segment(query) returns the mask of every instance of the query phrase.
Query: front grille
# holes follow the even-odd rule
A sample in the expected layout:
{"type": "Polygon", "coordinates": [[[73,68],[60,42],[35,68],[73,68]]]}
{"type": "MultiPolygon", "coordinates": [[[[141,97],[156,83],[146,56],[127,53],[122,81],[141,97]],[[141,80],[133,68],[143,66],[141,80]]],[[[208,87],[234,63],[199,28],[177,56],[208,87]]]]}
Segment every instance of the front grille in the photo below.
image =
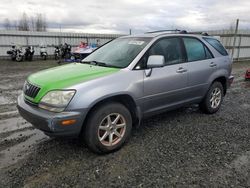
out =
{"type": "Polygon", "coordinates": [[[23,89],[25,95],[32,98],[35,98],[40,90],[40,88],[34,85],[29,83],[30,82],[26,82],[23,89]]]}

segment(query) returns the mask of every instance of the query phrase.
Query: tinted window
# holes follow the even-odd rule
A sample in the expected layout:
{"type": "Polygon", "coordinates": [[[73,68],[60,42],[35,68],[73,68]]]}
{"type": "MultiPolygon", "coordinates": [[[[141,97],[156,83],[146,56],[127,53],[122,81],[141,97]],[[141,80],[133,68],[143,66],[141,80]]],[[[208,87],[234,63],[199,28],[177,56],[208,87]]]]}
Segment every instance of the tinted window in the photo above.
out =
{"type": "MultiPolygon", "coordinates": [[[[188,61],[194,61],[208,59],[208,57],[206,53],[205,47],[202,42],[201,43],[198,39],[192,38],[183,38],[184,44],[186,49],[188,61]]],[[[211,57],[211,54],[210,55],[211,57]]]]}
{"type": "Polygon", "coordinates": [[[175,64],[184,62],[184,59],[182,51],[181,43],[179,38],[164,38],[166,39],[162,39],[155,43],[152,47],[148,52],[147,56],[149,57],[151,55],[163,55],[165,59],[165,63],[166,65],[171,64],[175,64]]]}
{"type": "Polygon", "coordinates": [[[229,54],[227,52],[221,43],[217,40],[212,38],[202,38],[205,40],[219,52],[220,54],[225,56],[229,54]]]}

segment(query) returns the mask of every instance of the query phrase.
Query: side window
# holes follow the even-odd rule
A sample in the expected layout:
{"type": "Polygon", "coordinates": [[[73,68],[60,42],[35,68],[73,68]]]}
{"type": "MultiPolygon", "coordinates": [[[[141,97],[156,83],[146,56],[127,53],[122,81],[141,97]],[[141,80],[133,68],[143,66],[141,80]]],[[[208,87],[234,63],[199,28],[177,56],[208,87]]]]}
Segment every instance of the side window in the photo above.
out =
{"type": "Polygon", "coordinates": [[[227,52],[221,43],[216,39],[210,38],[204,38],[206,37],[202,38],[206,41],[218,51],[221,55],[226,56],[229,54],[227,52]]]}
{"type": "Polygon", "coordinates": [[[212,55],[207,48],[207,47],[203,46],[205,45],[197,39],[193,38],[183,38],[183,39],[187,54],[187,58],[189,62],[191,61],[195,61],[207,59],[212,58],[212,55]]]}
{"type": "Polygon", "coordinates": [[[209,59],[213,58],[213,56],[206,46],[204,46],[205,48],[206,58],[209,59]]]}
{"type": "Polygon", "coordinates": [[[165,64],[167,65],[172,64],[176,64],[184,62],[184,57],[182,51],[181,42],[179,38],[165,38],[160,40],[153,45],[148,52],[147,57],[148,57],[151,55],[163,55],[165,59],[165,64]]]}

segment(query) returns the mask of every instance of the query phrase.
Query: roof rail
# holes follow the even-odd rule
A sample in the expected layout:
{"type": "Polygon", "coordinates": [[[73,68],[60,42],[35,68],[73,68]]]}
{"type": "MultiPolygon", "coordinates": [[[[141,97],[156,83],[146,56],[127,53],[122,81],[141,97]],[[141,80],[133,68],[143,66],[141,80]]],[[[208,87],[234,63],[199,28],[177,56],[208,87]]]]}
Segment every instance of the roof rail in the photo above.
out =
{"type": "Polygon", "coordinates": [[[186,34],[199,34],[205,36],[209,36],[209,34],[205,32],[187,32],[186,30],[182,30],[177,29],[173,30],[160,30],[148,32],[146,32],[146,34],[159,33],[166,33],[167,32],[171,33],[186,34]]]}
{"type": "Polygon", "coordinates": [[[146,32],[147,34],[154,33],[168,32],[175,32],[176,33],[182,31],[177,29],[176,29],[174,30],[160,30],[148,32],[146,32]]]}
{"type": "Polygon", "coordinates": [[[204,36],[208,36],[210,35],[206,32],[189,32],[189,34],[199,34],[204,36]]]}

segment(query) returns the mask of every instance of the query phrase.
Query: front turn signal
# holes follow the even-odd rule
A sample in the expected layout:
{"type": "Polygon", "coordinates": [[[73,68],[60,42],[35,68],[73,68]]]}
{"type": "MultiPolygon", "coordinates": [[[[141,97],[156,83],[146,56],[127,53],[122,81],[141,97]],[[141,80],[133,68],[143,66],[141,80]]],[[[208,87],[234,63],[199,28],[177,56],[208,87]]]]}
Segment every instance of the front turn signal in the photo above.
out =
{"type": "Polygon", "coordinates": [[[61,121],[61,125],[66,126],[71,125],[77,122],[76,121],[75,119],[71,119],[69,120],[65,120],[61,121]]]}

